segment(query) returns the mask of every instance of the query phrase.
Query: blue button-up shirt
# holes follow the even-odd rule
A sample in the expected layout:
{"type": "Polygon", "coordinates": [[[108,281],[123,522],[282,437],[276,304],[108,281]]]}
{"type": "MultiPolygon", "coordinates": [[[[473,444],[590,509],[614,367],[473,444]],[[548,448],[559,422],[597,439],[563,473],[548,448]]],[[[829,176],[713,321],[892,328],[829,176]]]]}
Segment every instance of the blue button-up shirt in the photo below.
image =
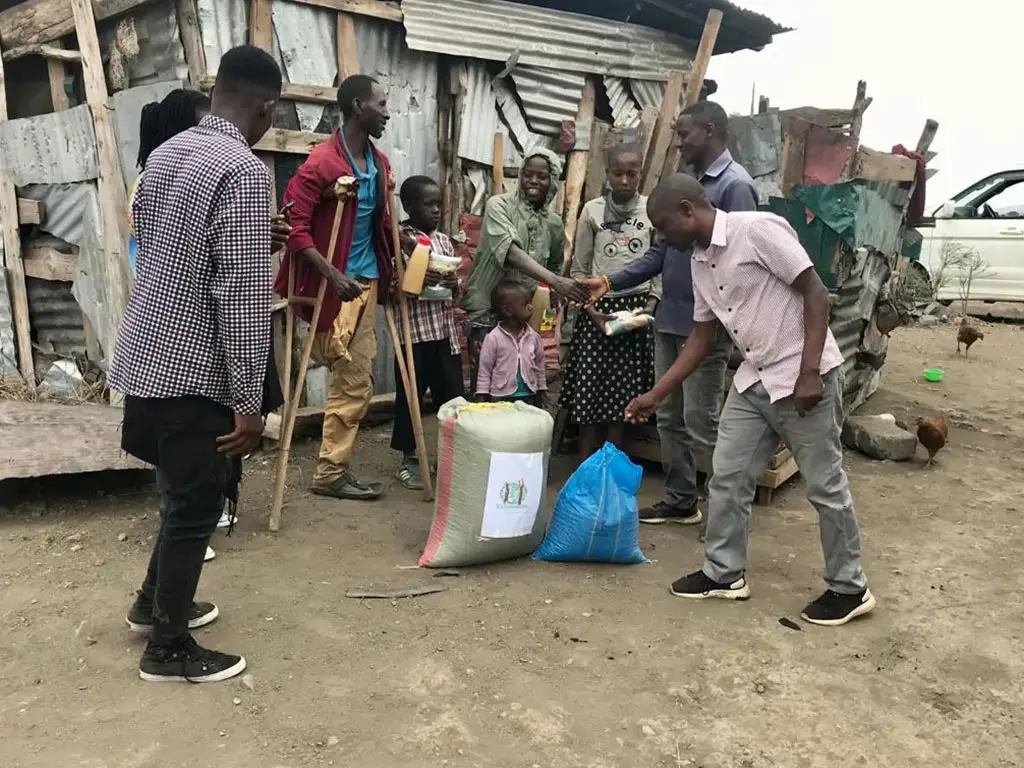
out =
{"type": "MultiPolygon", "coordinates": [[[[662,275],[662,296],[656,312],[655,327],[658,332],[687,337],[693,330],[694,297],[691,270],[692,249],[681,250],[670,245],[660,237],[643,258],[608,276],[614,290],[621,290],[646,282],[658,274],[662,275]]],[[[734,161],[729,151],[725,150],[710,166],[700,179],[709,201],[714,208],[728,212],[757,210],[758,197],[751,176],[740,164],[734,161]]]]}
{"type": "Polygon", "coordinates": [[[344,138],[344,132],[340,131],[341,139],[349,162],[359,180],[358,191],[358,209],[352,245],[350,250],[345,273],[351,277],[367,279],[378,279],[379,271],[373,240],[373,217],[376,209],[378,192],[377,171],[370,143],[366,143],[365,160],[367,169],[365,173],[358,168],[344,138]]]}

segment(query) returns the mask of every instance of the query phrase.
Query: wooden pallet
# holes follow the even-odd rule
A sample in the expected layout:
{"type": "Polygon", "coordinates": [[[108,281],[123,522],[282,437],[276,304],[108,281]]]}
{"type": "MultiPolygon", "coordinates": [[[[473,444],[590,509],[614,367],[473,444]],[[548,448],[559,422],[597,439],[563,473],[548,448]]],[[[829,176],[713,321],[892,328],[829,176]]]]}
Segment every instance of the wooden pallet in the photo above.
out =
{"type": "MultiPolygon", "coordinates": [[[[771,503],[775,490],[799,472],[794,458],[790,450],[785,446],[780,444],[770,462],[759,476],[755,501],[758,505],[766,506],[771,503]]],[[[650,426],[632,428],[627,435],[624,451],[630,456],[652,462],[661,463],[660,441],[655,428],[650,426]]],[[[709,460],[705,457],[697,456],[697,470],[710,475],[711,468],[709,460]]]]}

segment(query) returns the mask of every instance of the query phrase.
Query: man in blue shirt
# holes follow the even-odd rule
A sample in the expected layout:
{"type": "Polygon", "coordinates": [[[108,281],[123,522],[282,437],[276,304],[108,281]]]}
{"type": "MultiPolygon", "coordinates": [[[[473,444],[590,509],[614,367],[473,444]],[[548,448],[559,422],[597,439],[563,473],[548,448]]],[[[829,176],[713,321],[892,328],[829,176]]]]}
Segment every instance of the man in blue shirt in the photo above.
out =
{"type": "MultiPolygon", "coordinates": [[[[656,411],[665,481],[663,500],[640,511],[640,522],[655,524],[675,522],[687,525],[701,524],[704,516],[698,507],[696,453],[711,457],[715,446],[724,389],[724,378],[733,347],[726,331],[721,328],[714,349],[678,391],[666,398],[656,411]]],[[[655,311],[655,356],[656,378],[660,379],[676,360],[694,326],[694,300],[691,273],[691,250],[679,250],[659,238],[643,258],[606,277],[591,280],[594,293],[629,288],[662,274],[662,298],[655,311]]],[[[675,128],[682,141],[683,170],[689,170],[701,181],[712,207],[727,212],[757,210],[758,197],[750,174],[734,160],[727,148],[728,117],[721,105],[705,100],[684,110],[675,128]]]]}

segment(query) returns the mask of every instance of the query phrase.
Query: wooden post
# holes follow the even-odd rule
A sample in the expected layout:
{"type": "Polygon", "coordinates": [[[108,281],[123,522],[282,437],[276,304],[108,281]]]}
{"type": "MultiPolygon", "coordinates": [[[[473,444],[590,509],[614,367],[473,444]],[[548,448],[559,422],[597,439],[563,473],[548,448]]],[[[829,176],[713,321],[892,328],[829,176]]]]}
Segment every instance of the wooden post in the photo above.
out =
{"type": "Polygon", "coordinates": [[[592,129],[588,165],[584,190],[584,199],[589,200],[600,196],[603,188],[607,173],[606,166],[606,154],[609,148],[609,135],[612,127],[606,122],[595,120],[592,129]]]}
{"type": "Polygon", "coordinates": [[[916,147],[916,152],[926,155],[930,149],[930,147],[936,135],[939,126],[938,122],[933,119],[927,119],[923,130],[916,147]]]}
{"type": "MultiPolygon", "coordinates": [[[[563,272],[571,262],[584,184],[586,179],[589,156],[589,150],[585,151],[574,151],[570,153],[567,164],[564,205],[565,239],[563,258],[563,272]]],[[[595,114],[596,90],[596,77],[587,76],[576,116],[576,126],[591,125],[595,114]]]]}
{"type": "MultiPolygon", "coordinates": [[[[14,320],[19,369],[28,387],[34,391],[36,385],[31,338],[30,318],[25,271],[22,257],[16,189],[6,167],[0,167],[0,222],[2,229],[4,263],[13,319],[14,320]]],[[[0,123],[8,121],[8,113],[4,67],[0,50],[0,123]]]]}
{"type": "MultiPolygon", "coordinates": [[[[723,14],[720,10],[711,9],[708,13],[702,35],[687,83],[682,108],[684,109],[699,102],[707,70],[721,26],[723,14]]],[[[673,123],[673,133],[672,142],[666,155],[660,175],[675,173],[679,167],[681,158],[681,138],[675,134],[673,123]]]]}
{"type": "Polygon", "coordinates": [[[665,156],[670,145],[674,134],[674,125],[683,88],[685,74],[680,71],[672,71],[667,82],[665,95],[652,131],[645,160],[641,193],[648,196],[660,179],[665,156]]]}
{"type": "Polygon", "coordinates": [[[207,73],[207,66],[204,46],[202,42],[198,19],[196,0],[176,0],[177,18],[181,40],[189,73],[189,80],[192,87],[198,89],[207,73]]]}
{"type": "Polygon", "coordinates": [[[496,132],[493,139],[492,156],[492,195],[499,195],[503,193],[504,170],[504,135],[500,132],[496,132]]]}
{"type": "Polygon", "coordinates": [[[347,77],[359,74],[359,65],[357,41],[355,33],[354,17],[350,13],[340,12],[337,15],[336,36],[338,79],[339,86],[347,77]]]}
{"type": "Polygon", "coordinates": [[[464,117],[466,95],[468,90],[468,70],[465,63],[459,63],[450,70],[450,93],[452,97],[452,136],[451,181],[448,193],[450,197],[449,204],[444,207],[448,216],[447,225],[447,232],[455,237],[461,229],[461,219],[464,209],[464,188],[462,176],[462,162],[458,153],[464,117]]]}
{"type": "Polygon", "coordinates": [[[854,140],[852,153],[839,179],[846,180],[850,177],[857,162],[859,139],[862,128],[864,112],[874,100],[866,95],[867,82],[861,79],[858,83],[852,111],[853,115],[850,130],[850,136],[854,140]]]}
{"type": "Polygon", "coordinates": [[[269,52],[272,51],[273,30],[272,21],[272,0],[250,0],[249,41],[251,45],[259,47],[269,52]]]}
{"type": "Polygon", "coordinates": [[[77,38],[81,54],[85,96],[92,115],[98,155],[98,173],[97,182],[105,258],[104,276],[106,305],[103,310],[106,314],[105,326],[107,337],[100,340],[108,360],[112,359],[118,326],[128,301],[131,276],[127,257],[128,219],[128,203],[113,124],[91,0],[71,0],[77,38]]]}
{"type": "Polygon", "coordinates": [[[442,64],[439,71],[437,94],[438,104],[437,142],[439,152],[439,167],[438,182],[442,191],[442,228],[449,232],[443,225],[448,219],[448,209],[451,201],[450,188],[450,174],[452,151],[450,135],[451,127],[451,108],[452,100],[449,91],[449,84],[448,67],[442,64]]]}

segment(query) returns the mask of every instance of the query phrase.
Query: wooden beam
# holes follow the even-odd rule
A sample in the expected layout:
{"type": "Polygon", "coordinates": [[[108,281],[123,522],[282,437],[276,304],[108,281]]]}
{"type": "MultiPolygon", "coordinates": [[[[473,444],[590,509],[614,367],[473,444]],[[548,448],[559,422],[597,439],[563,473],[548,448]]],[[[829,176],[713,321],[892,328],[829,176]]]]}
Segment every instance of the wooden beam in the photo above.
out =
{"type": "MultiPolygon", "coordinates": [[[[585,151],[573,151],[569,154],[566,173],[564,218],[565,224],[565,239],[563,255],[563,268],[567,269],[571,263],[583,189],[586,179],[589,156],[589,150],[585,151]]],[[[594,119],[596,98],[596,78],[592,75],[588,75],[585,82],[575,121],[576,126],[591,125],[594,119]]]]}
{"type": "MultiPolygon", "coordinates": [[[[687,82],[682,108],[686,109],[699,101],[707,70],[721,26],[723,15],[720,10],[710,9],[707,15],[701,38],[687,82]]],[[[681,138],[674,133],[674,124],[672,142],[664,160],[661,175],[675,173],[679,167],[681,158],[681,138]]]]}
{"type": "Polygon", "coordinates": [[[326,8],[342,12],[373,17],[395,22],[402,22],[404,16],[397,2],[385,2],[381,0],[296,0],[300,3],[313,6],[326,8]]]}
{"type": "Polygon", "coordinates": [[[272,10],[272,0],[250,0],[249,11],[249,44],[261,48],[268,52],[272,51],[273,43],[272,10]]]}
{"type": "MultiPolygon", "coordinates": [[[[7,49],[35,43],[43,44],[62,38],[75,31],[76,27],[72,11],[72,0],[27,0],[0,13],[0,41],[7,49]]],[[[124,14],[131,9],[145,4],[153,0],[92,0],[91,6],[95,19],[100,21],[124,14]]]]}
{"type": "Polygon", "coordinates": [[[337,15],[336,36],[338,78],[338,85],[348,77],[359,74],[358,48],[356,39],[354,17],[349,13],[340,11],[337,15]]]}
{"type": "MultiPolygon", "coordinates": [[[[65,88],[66,67],[61,60],[50,58],[47,62],[48,78],[53,112],[66,111],[70,106],[69,100],[65,88]]],[[[62,46],[61,41],[55,41],[52,45],[58,48],[62,46]]]]}
{"type": "Polygon", "coordinates": [[[89,0],[71,0],[76,33],[83,58],[82,62],[85,97],[92,114],[98,157],[98,171],[97,184],[103,235],[104,264],[103,277],[105,324],[106,337],[99,339],[108,360],[112,359],[117,330],[128,301],[131,279],[127,256],[127,239],[128,203],[117,146],[93,10],[89,0]]]}
{"type": "Polygon", "coordinates": [[[81,54],[77,51],[63,49],[59,44],[55,45],[31,44],[4,51],[3,56],[3,61],[10,61],[30,55],[40,55],[49,60],[53,60],[76,63],[81,61],[81,54]]]}
{"type": "Polygon", "coordinates": [[[451,122],[451,107],[452,101],[448,85],[449,81],[448,68],[448,62],[440,64],[437,88],[438,110],[437,135],[437,144],[439,151],[439,167],[438,182],[442,191],[442,228],[448,216],[448,207],[451,201],[450,190],[451,144],[450,140],[451,122]]]}
{"type": "Polygon", "coordinates": [[[468,90],[468,68],[464,62],[459,62],[452,67],[449,74],[449,87],[452,100],[451,177],[450,204],[445,206],[448,217],[447,230],[451,235],[457,235],[461,230],[461,217],[464,211],[465,190],[462,175],[462,161],[458,152],[465,116],[466,99],[468,90]]]}
{"type": "MultiPolygon", "coordinates": [[[[0,166],[0,228],[3,245],[3,261],[15,328],[15,334],[20,372],[28,387],[34,391],[36,385],[31,338],[30,318],[25,271],[21,250],[21,236],[19,226],[19,211],[15,187],[5,166],[0,166]]],[[[4,67],[0,56],[0,125],[8,120],[8,111],[4,67]]]]}
{"type": "Polygon", "coordinates": [[[908,157],[881,152],[862,146],[856,152],[852,161],[852,178],[873,181],[879,181],[901,183],[912,182],[915,178],[917,166],[916,161],[908,157]]]}
{"type": "Polygon", "coordinates": [[[198,21],[198,15],[196,0],[176,0],[176,10],[180,36],[189,72],[189,82],[195,88],[199,88],[200,84],[207,73],[207,64],[198,21]]]}
{"type": "Polygon", "coordinates": [[[921,154],[927,154],[936,135],[939,126],[938,122],[933,119],[927,119],[923,130],[916,147],[916,151],[921,154]]]}
{"type": "Polygon", "coordinates": [[[40,201],[22,198],[17,198],[17,214],[20,225],[37,225],[42,223],[44,217],[45,209],[44,204],[40,201]]]}
{"type": "Polygon", "coordinates": [[[611,127],[608,123],[598,120],[594,120],[592,128],[587,172],[584,190],[585,199],[589,200],[600,196],[607,175],[606,162],[611,127]]]}
{"type": "MultiPolygon", "coordinates": [[[[334,104],[337,100],[337,89],[333,86],[307,85],[302,84],[284,83],[282,89],[281,99],[285,99],[315,103],[334,104]]],[[[215,84],[215,77],[207,75],[199,78],[197,87],[206,92],[211,92],[215,84]]]]}
{"type": "Polygon", "coordinates": [[[253,148],[256,152],[280,152],[298,154],[308,154],[314,147],[331,138],[331,134],[326,134],[275,128],[271,128],[253,148]]]}
{"type": "Polygon", "coordinates": [[[72,253],[65,253],[52,246],[28,243],[23,253],[24,268],[26,276],[50,281],[74,282],[78,253],[77,247],[72,253]]]}
{"type": "Polygon", "coordinates": [[[499,131],[494,134],[492,149],[492,195],[499,195],[503,193],[504,175],[504,135],[499,131]]]}
{"type": "Polygon", "coordinates": [[[643,180],[641,190],[643,195],[649,195],[660,179],[665,156],[671,143],[674,132],[674,128],[685,77],[684,72],[676,70],[670,72],[663,101],[654,126],[644,165],[643,180]]]}

